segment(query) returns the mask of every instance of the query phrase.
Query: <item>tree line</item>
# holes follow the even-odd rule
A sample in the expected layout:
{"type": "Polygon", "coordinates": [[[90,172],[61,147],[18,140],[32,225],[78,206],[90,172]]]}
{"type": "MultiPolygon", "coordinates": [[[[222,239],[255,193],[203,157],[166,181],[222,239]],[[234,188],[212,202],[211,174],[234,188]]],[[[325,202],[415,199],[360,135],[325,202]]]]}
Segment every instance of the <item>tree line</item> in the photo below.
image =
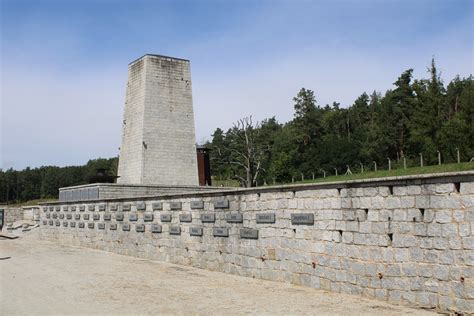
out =
{"type": "Polygon", "coordinates": [[[38,199],[58,198],[58,188],[89,183],[89,180],[96,176],[99,169],[106,169],[110,175],[117,175],[118,157],[106,159],[101,158],[90,160],[84,166],[69,166],[65,167],[49,166],[44,166],[37,168],[32,168],[28,167],[20,171],[9,169],[4,171],[0,169],[0,204],[4,204],[27,201],[38,199]]]}
{"type": "Polygon", "coordinates": [[[238,179],[243,186],[254,186],[258,184],[277,182],[282,183],[289,182],[294,177],[299,178],[301,174],[308,176],[323,171],[328,173],[345,172],[347,168],[358,169],[361,165],[370,166],[376,163],[380,166],[386,166],[389,158],[396,165],[404,158],[410,164],[418,163],[420,152],[426,164],[436,164],[439,150],[445,162],[456,162],[458,151],[462,161],[467,161],[474,157],[474,88],[472,75],[466,78],[455,77],[446,87],[436,66],[433,58],[426,79],[413,79],[413,69],[405,70],[394,83],[394,87],[383,94],[374,90],[370,95],[364,92],[349,106],[343,107],[337,102],[323,106],[319,105],[313,90],[302,88],[293,99],[294,117],[290,122],[280,123],[273,117],[255,123],[250,116],[240,120],[225,132],[221,128],[217,128],[212,135],[212,141],[206,145],[211,148],[211,162],[213,175],[218,179],[238,179]]]}

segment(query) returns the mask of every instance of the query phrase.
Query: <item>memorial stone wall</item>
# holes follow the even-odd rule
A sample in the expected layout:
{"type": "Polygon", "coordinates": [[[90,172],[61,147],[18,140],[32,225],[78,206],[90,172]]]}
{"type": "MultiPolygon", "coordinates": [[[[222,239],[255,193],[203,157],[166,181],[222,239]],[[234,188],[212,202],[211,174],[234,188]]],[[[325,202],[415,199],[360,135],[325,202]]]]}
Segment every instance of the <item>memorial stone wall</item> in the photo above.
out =
{"type": "Polygon", "coordinates": [[[474,312],[474,173],[465,173],[454,176],[415,177],[318,185],[283,186],[221,192],[201,192],[142,198],[100,200],[77,203],[67,202],[43,204],[41,215],[41,237],[65,244],[99,249],[116,253],[185,265],[243,276],[290,283],[337,292],[364,296],[401,304],[444,311],[474,312]]]}

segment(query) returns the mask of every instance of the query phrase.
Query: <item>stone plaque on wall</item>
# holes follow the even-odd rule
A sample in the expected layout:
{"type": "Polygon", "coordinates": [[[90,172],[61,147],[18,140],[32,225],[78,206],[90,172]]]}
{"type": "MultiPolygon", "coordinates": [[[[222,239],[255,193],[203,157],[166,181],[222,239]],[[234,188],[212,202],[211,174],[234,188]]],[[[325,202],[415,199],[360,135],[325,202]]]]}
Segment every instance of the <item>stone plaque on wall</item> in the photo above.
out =
{"type": "Polygon", "coordinates": [[[142,211],[146,210],[146,204],[144,202],[140,202],[136,204],[136,206],[137,210],[142,211]]]}
{"type": "Polygon", "coordinates": [[[66,227],[68,226],[68,222],[67,221],[63,221],[63,226],[66,227]]]}
{"type": "Polygon", "coordinates": [[[314,214],[312,213],[293,213],[295,214],[291,214],[291,221],[293,225],[314,225],[314,214]]]}
{"type": "Polygon", "coordinates": [[[160,216],[160,220],[163,222],[171,222],[171,214],[161,214],[160,216]]]}
{"type": "Polygon", "coordinates": [[[56,220],[58,221],[55,221],[55,226],[60,226],[60,221],[56,220]]]}
{"type": "Polygon", "coordinates": [[[54,211],[54,207],[53,206],[49,206],[49,210],[50,212],[54,211]]]}
{"type": "Polygon", "coordinates": [[[154,233],[161,233],[162,231],[162,226],[158,224],[152,224],[151,227],[151,232],[154,233]]]}
{"type": "Polygon", "coordinates": [[[169,230],[169,234],[172,235],[180,235],[181,233],[181,227],[177,226],[170,226],[169,230]]]}
{"type": "Polygon", "coordinates": [[[75,220],[80,220],[81,214],[75,214],[74,218],[75,216],[75,220]]]}
{"type": "Polygon", "coordinates": [[[47,225],[47,220],[43,220],[42,223],[43,225],[47,225]]]}
{"type": "Polygon", "coordinates": [[[59,215],[59,219],[64,219],[64,213],[60,213],[59,215]]]}
{"type": "Polygon", "coordinates": [[[85,205],[81,205],[80,207],[79,205],[79,211],[83,212],[84,210],[85,212],[85,205]]]}
{"type": "Polygon", "coordinates": [[[244,229],[240,229],[240,237],[244,239],[258,239],[258,230],[256,229],[246,228],[242,228],[244,229]]]}
{"type": "Polygon", "coordinates": [[[117,211],[118,207],[117,204],[114,204],[110,205],[110,211],[117,211]]]}
{"type": "Polygon", "coordinates": [[[213,213],[204,213],[206,214],[201,214],[201,220],[203,223],[206,222],[214,223],[215,221],[215,214],[213,213]]]}
{"type": "Polygon", "coordinates": [[[94,224],[96,223],[92,222],[89,222],[88,224],[88,228],[91,229],[93,229],[95,225],[94,224]]]}
{"type": "Polygon", "coordinates": [[[181,210],[182,208],[182,202],[170,202],[170,209],[173,210],[181,210]]]}
{"type": "Polygon", "coordinates": [[[70,220],[72,219],[72,214],[67,214],[66,217],[69,221],[70,220]]]}
{"type": "Polygon", "coordinates": [[[94,215],[93,213],[93,220],[100,220],[100,214],[95,213],[94,215]]]}
{"type": "Polygon", "coordinates": [[[156,203],[152,203],[152,209],[155,210],[162,210],[163,208],[163,204],[160,202],[154,202],[156,203]]]}
{"type": "Polygon", "coordinates": [[[228,228],[222,228],[214,227],[213,230],[213,236],[218,237],[228,237],[229,235],[229,233],[228,228]]]}
{"type": "Polygon", "coordinates": [[[124,216],[123,213],[118,213],[115,215],[115,219],[118,221],[122,221],[124,220],[124,216]]]}
{"type": "Polygon", "coordinates": [[[143,224],[138,224],[134,227],[136,228],[136,232],[144,232],[145,230],[145,225],[143,224]]]}
{"type": "Polygon", "coordinates": [[[106,209],[106,205],[104,204],[99,204],[98,209],[100,211],[105,211],[106,209]]]}
{"type": "Polygon", "coordinates": [[[154,213],[145,213],[144,216],[144,221],[147,222],[152,222],[154,217],[153,214],[154,213]]]}
{"type": "Polygon", "coordinates": [[[138,219],[138,215],[135,213],[130,213],[129,216],[129,221],[137,221],[138,219]]]}
{"type": "Polygon", "coordinates": [[[85,227],[85,223],[83,222],[79,222],[78,225],[79,228],[84,228],[85,227]]]}
{"type": "Polygon", "coordinates": [[[71,206],[71,211],[74,212],[76,211],[76,206],[71,206]]]}
{"type": "Polygon", "coordinates": [[[90,215],[88,214],[84,214],[83,217],[84,220],[89,220],[90,215]]]}
{"type": "Polygon", "coordinates": [[[70,222],[70,226],[71,228],[75,228],[76,226],[76,222],[72,222],[74,221],[70,222]]]}
{"type": "Polygon", "coordinates": [[[103,217],[104,217],[104,221],[110,221],[111,219],[111,214],[109,213],[105,213],[103,217]]]}
{"type": "Polygon", "coordinates": [[[122,211],[130,211],[131,209],[131,204],[123,204],[122,207],[122,211]]]}
{"type": "Polygon", "coordinates": [[[103,229],[101,230],[105,229],[105,223],[98,223],[98,229],[103,229]]]}
{"type": "Polygon", "coordinates": [[[190,235],[193,236],[202,236],[203,234],[203,228],[201,227],[190,227],[190,235]]]}
{"type": "Polygon", "coordinates": [[[273,213],[262,213],[256,215],[256,223],[275,223],[275,214],[273,213]]]}
{"type": "Polygon", "coordinates": [[[53,213],[52,216],[53,219],[57,219],[58,215],[57,213],[53,213]]]}
{"type": "Polygon", "coordinates": [[[225,209],[229,208],[229,200],[225,199],[226,200],[218,200],[214,202],[214,208],[217,209],[225,209]]]}
{"type": "Polygon", "coordinates": [[[243,221],[243,215],[240,213],[237,213],[233,214],[226,214],[226,221],[229,223],[242,223],[243,221]]]}
{"type": "Polygon", "coordinates": [[[61,210],[60,206],[56,206],[55,209],[55,211],[59,212],[61,210]]]}
{"type": "Polygon", "coordinates": [[[130,231],[130,224],[126,223],[125,222],[122,226],[122,230],[125,231],[130,231]]]}
{"type": "Polygon", "coordinates": [[[52,214],[48,213],[46,214],[46,218],[48,218],[49,219],[51,215],[52,214]]]}
{"type": "Polygon", "coordinates": [[[63,206],[63,211],[68,212],[69,207],[67,206],[63,206]]]}
{"type": "Polygon", "coordinates": [[[95,205],[91,204],[93,205],[88,205],[88,210],[91,211],[95,211],[95,205]]]}
{"type": "Polygon", "coordinates": [[[112,230],[116,230],[117,228],[117,224],[116,223],[112,223],[109,225],[109,229],[112,230]]]}
{"type": "Polygon", "coordinates": [[[179,218],[180,222],[192,222],[192,215],[189,213],[185,213],[187,214],[179,214],[179,218]]]}
{"type": "Polygon", "coordinates": [[[190,204],[190,208],[193,209],[203,209],[204,207],[204,201],[191,201],[190,204]]]}
{"type": "Polygon", "coordinates": [[[53,226],[54,223],[53,220],[49,220],[49,225],[52,226],[53,226]]]}

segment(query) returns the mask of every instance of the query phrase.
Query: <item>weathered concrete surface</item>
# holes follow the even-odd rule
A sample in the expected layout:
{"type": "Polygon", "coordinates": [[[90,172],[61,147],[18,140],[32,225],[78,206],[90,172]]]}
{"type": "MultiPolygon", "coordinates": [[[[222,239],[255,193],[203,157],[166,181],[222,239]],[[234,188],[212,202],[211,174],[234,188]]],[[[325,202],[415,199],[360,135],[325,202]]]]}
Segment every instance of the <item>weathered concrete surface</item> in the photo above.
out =
{"type": "Polygon", "coordinates": [[[50,242],[36,240],[36,233],[32,232],[29,236],[16,240],[0,240],[0,258],[11,257],[0,261],[0,297],[1,315],[24,314],[143,314],[325,314],[340,314],[429,315],[431,311],[411,309],[374,300],[282,283],[253,279],[125,256],[94,250],[60,245],[50,242]]]}

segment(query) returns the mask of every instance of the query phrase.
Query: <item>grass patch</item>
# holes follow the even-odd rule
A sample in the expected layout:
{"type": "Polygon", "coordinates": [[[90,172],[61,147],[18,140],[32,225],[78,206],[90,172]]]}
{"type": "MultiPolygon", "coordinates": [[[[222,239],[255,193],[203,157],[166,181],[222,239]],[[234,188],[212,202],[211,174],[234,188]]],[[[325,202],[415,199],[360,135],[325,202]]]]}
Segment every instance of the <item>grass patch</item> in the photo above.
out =
{"type": "Polygon", "coordinates": [[[33,205],[38,205],[39,203],[46,202],[56,201],[58,200],[51,198],[47,198],[49,199],[37,199],[24,202],[20,202],[10,203],[7,205],[4,206],[13,207],[19,207],[33,205]]]}

